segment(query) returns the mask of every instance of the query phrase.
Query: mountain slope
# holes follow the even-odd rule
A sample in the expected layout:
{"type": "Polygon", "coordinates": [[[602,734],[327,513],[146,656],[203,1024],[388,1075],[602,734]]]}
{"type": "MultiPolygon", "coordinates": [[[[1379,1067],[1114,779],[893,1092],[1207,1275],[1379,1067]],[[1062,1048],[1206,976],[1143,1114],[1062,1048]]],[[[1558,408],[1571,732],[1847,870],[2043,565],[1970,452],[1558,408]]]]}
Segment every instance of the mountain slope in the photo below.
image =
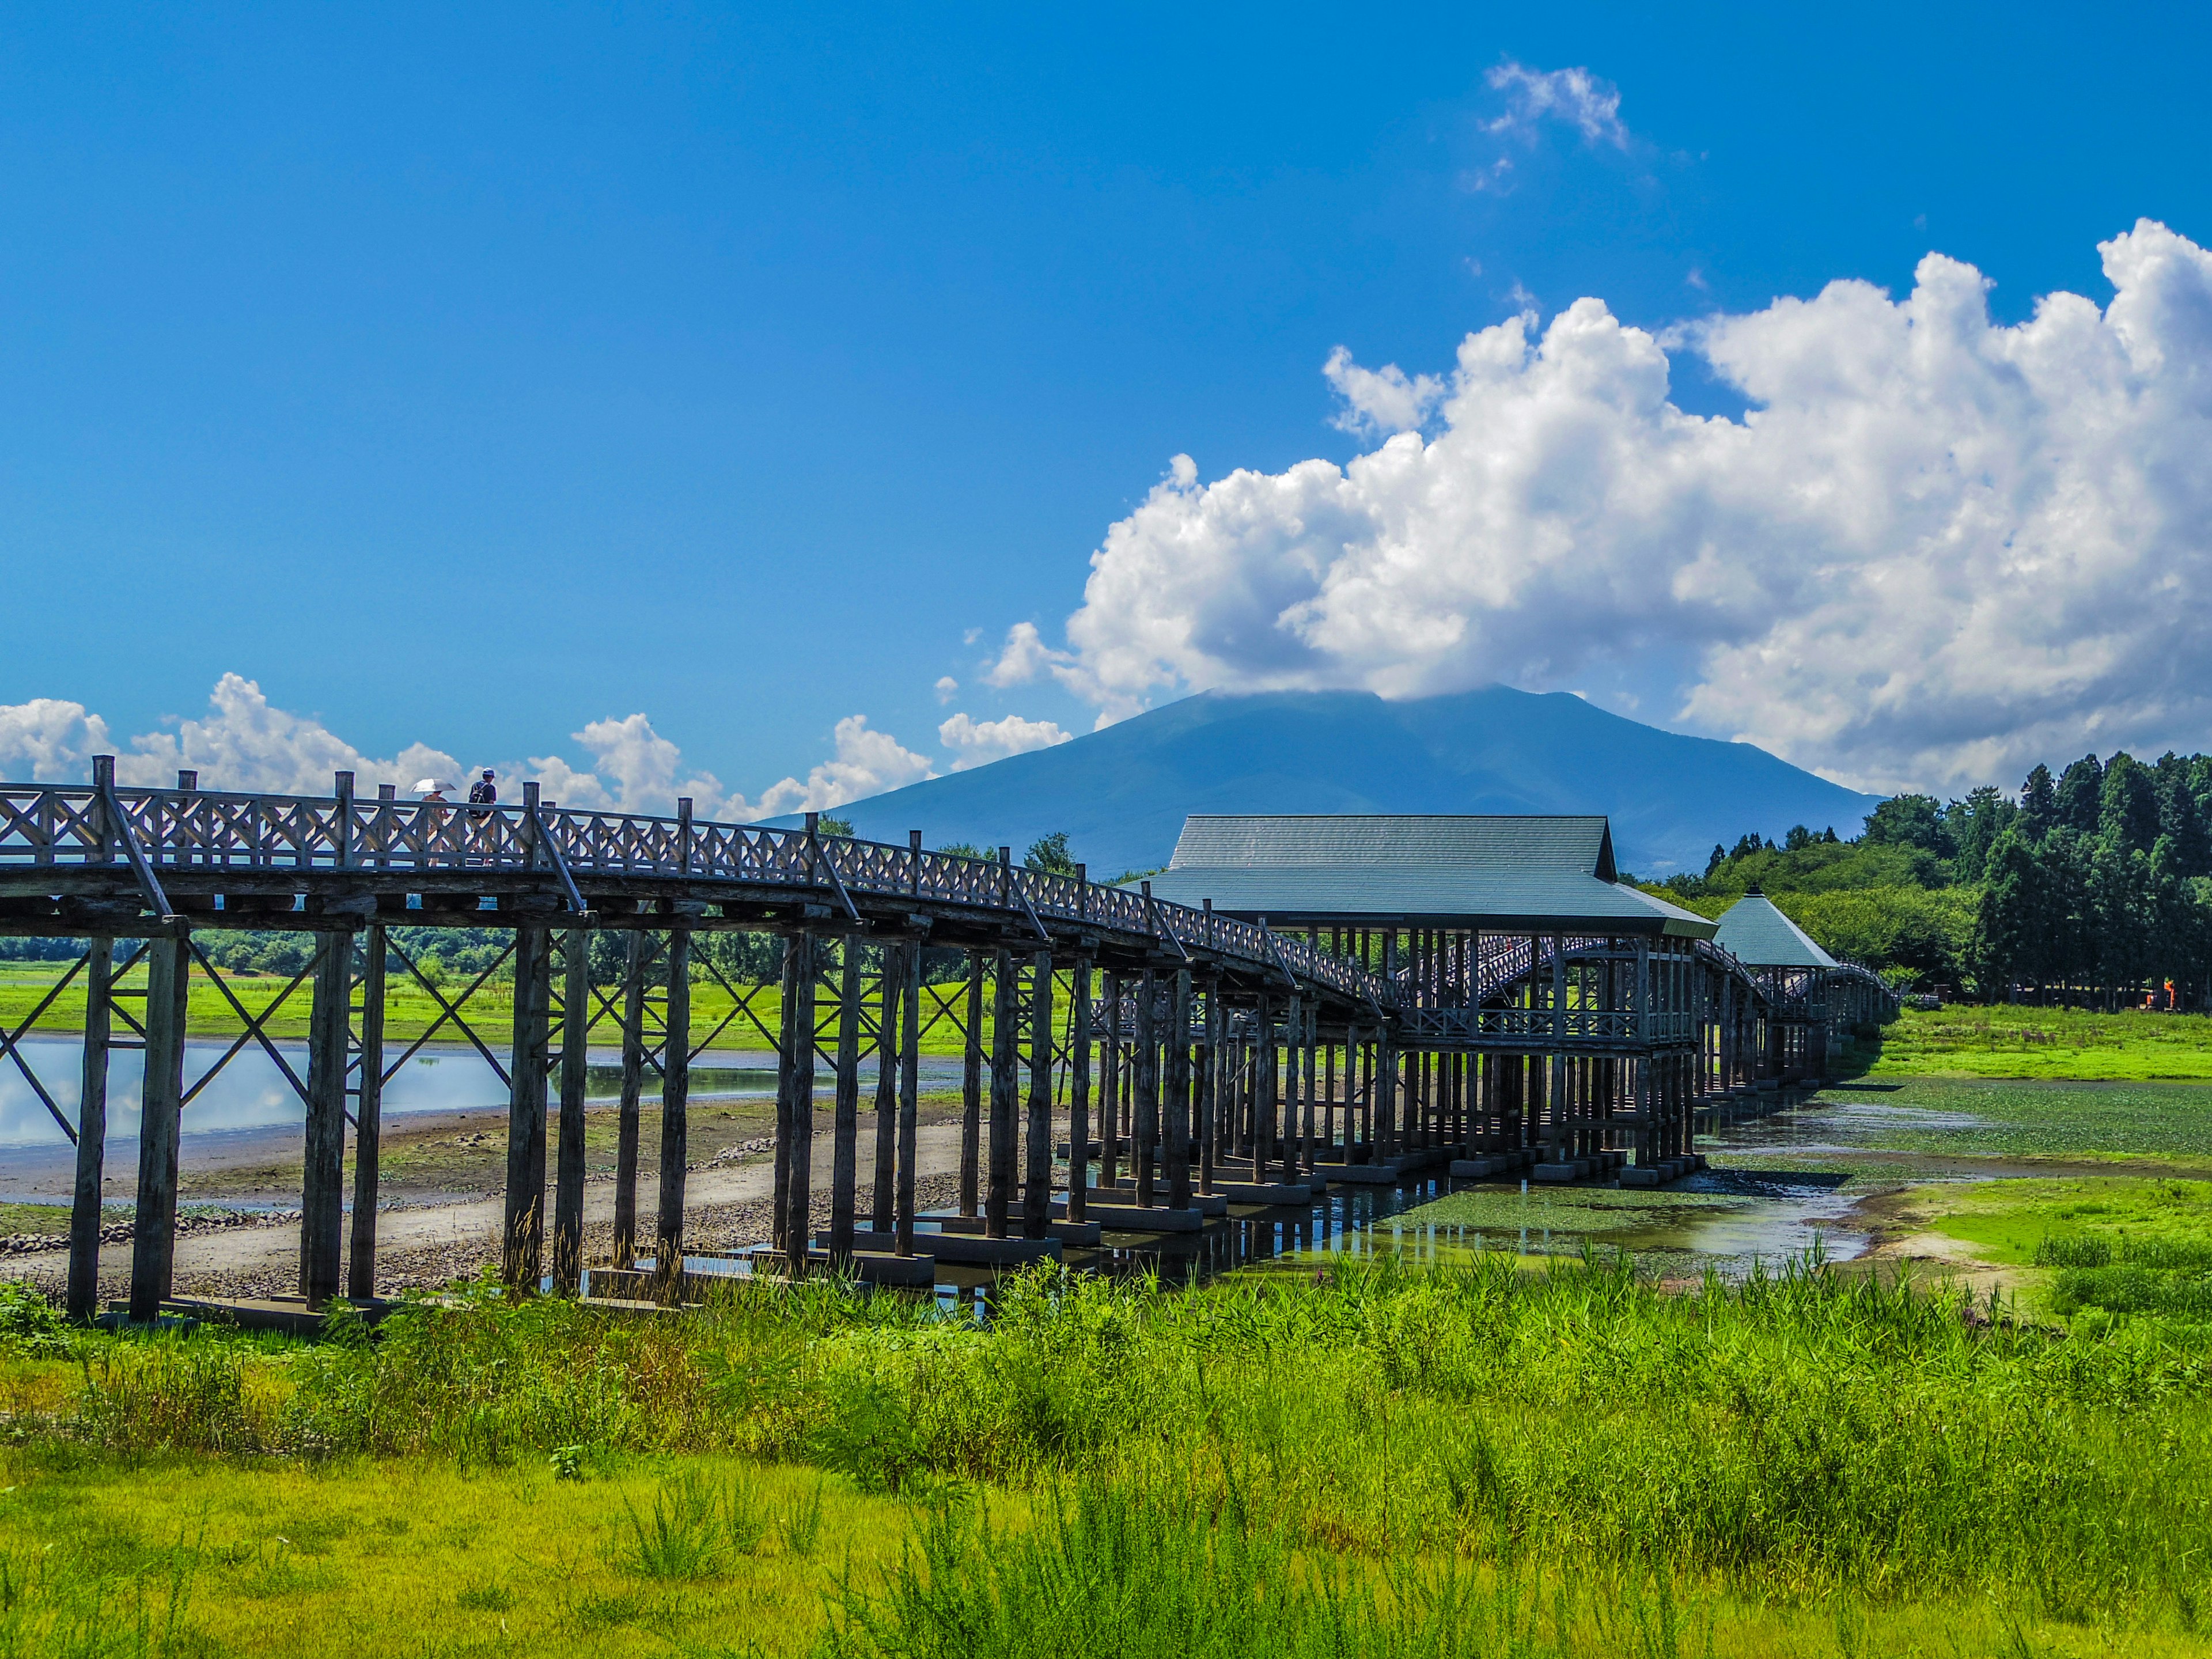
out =
{"type": "Polygon", "coordinates": [[[908,787],[838,809],[864,838],[896,842],[918,828],[931,847],[957,841],[1024,849],[1037,836],[1064,829],[1096,879],[1164,865],[1186,815],[1195,812],[1607,813],[1622,868],[1645,874],[1704,866],[1711,846],[1754,830],[1778,839],[1793,823],[1854,836],[1876,799],[1827,782],[1751,745],[1670,734],[1610,714],[1569,694],[1533,694],[1498,686],[1451,696],[1391,702],[1364,692],[1203,693],[1056,746],[908,787]]]}

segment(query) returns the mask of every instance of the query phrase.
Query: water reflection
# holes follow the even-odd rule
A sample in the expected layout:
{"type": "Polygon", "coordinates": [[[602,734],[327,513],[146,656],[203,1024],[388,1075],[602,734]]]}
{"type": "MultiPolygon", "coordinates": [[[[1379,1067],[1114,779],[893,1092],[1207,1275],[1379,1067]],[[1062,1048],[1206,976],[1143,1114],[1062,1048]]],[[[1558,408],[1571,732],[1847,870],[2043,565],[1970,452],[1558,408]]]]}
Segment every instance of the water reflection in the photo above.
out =
{"type": "MultiPolygon", "coordinates": [[[[302,1121],[303,1107],[291,1084],[265,1052],[255,1045],[234,1057],[185,1108],[185,1134],[291,1125],[302,1121]]],[[[383,1109],[386,1115],[505,1108],[508,1091],[489,1064],[471,1047],[427,1048],[409,1059],[386,1085],[383,1109]]],[[[690,1069],[691,1099],[772,1098],[777,1079],[772,1055],[738,1052],[701,1056],[690,1069]]],[[[0,1062],[0,1147],[65,1147],[67,1137],[14,1065],[0,1062]]],[[[20,1048],[62,1113],[74,1124],[81,1091],[82,1043],[75,1037],[26,1037],[20,1048]]],[[[117,1048],[109,1054],[108,1127],[111,1140],[137,1137],[144,1066],[143,1051],[117,1048]]],[[[617,1100],[622,1079],[618,1051],[595,1052],[587,1070],[587,1099],[617,1100]]],[[[189,1091],[229,1048],[228,1042],[195,1040],[187,1043],[185,1078],[189,1091]]],[[[924,1087],[957,1085],[958,1062],[941,1060],[923,1066],[924,1087]]],[[[304,1044],[276,1044],[295,1075],[304,1081],[307,1063],[304,1044]]],[[[648,1103],[658,1099],[659,1077],[648,1069],[644,1085],[648,1103]]],[[[827,1090],[826,1076],[817,1077],[817,1091],[827,1090]]]]}

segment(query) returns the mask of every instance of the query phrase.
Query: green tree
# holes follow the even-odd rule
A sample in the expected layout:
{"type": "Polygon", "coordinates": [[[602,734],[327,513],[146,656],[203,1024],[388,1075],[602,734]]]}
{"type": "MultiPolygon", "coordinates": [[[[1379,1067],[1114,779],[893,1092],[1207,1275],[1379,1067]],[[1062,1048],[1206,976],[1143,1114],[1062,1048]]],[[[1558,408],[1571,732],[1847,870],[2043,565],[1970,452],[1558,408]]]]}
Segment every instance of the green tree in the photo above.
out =
{"type": "Polygon", "coordinates": [[[2100,793],[2098,832],[2102,838],[2124,850],[2148,854],[2160,834],[2159,801],[2153,775],[2124,751],[2115,754],[2105,771],[2100,793]]]}
{"type": "Polygon", "coordinates": [[[1982,994],[2013,999],[2018,984],[2040,979],[2046,906],[2042,888],[2043,872],[2033,849],[2014,830],[2007,829],[1990,849],[1985,861],[1984,883],[1978,905],[1972,957],[1975,976],[1982,994]]]}
{"type": "Polygon", "coordinates": [[[1036,838],[1028,848],[1024,860],[1026,868],[1043,872],[1073,877],[1077,872],[1077,863],[1073,857],[1066,831],[1057,830],[1036,838]]]}
{"type": "Polygon", "coordinates": [[[1873,844],[1917,847],[1940,858],[1949,858],[1955,850],[1941,804],[1933,795],[1900,794],[1881,802],[1866,821],[1863,840],[1873,844]]]}
{"type": "Polygon", "coordinates": [[[2057,819],[2057,787],[2048,767],[2039,763],[2030,772],[2021,786],[2019,804],[2026,837],[2032,842],[2039,842],[2057,819]]]}
{"type": "Polygon", "coordinates": [[[2094,752],[2067,766],[2057,783],[2055,799],[2057,821],[2083,836],[2096,835],[2101,824],[2103,769],[2094,752]]]}
{"type": "Polygon", "coordinates": [[[1964,800],[1954,800],[1945,811],[1945,820],[1955,849],[1954,856],[1956,878],[1965,884],[1978,884],[1983,878],[1987,855],[2000,834],[2019,814],[2019,809],[2005,799],[1996,788],[1986,786],[1972,790],[1964,800]]]}
{"type": "Polygon", "coordinates": [[[2193,764],[2169,752],[2161,757],[2154,770],[2158,801],[2159,838],[2168,842],[2172,872],[2179,880],[2212,873],[2212,835],[2208,835],[2204,814],[2191,787],[2193,764]]]}

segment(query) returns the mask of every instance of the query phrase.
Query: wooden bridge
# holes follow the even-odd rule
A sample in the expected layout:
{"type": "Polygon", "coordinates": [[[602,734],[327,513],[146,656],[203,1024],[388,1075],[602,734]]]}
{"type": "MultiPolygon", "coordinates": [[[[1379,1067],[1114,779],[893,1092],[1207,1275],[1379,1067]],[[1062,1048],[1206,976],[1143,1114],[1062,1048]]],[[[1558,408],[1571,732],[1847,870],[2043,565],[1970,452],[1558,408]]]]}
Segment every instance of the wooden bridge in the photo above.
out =
{"type": "Polygon", "coordinates": [[[88,787],[0,785],[0,934],[84,939],[87,951],[0,1045],[77,1147],[69,1301],[79,1315],[94,1310],[109,1050],[143,1046],[145,1066],[130,1316],[151,1319],[172,1293],[179,1138],[185,1107],[231,1059],[258,1046],[299,1093],[306,1121],[300,1285],[309,1304],[374,1295],[380,1097],[402,1065],[434,1038],[471,1042],[510,1091],[503,1270],[512,1283],[574,1291],[584,1269],[585,1094],[588,1030],[611,1018],[623,1049],[611,1267],[626,1269],[649,1249],[657,1293],[678,1294],[684,1255],[689,1067],[732,1033],[778,1055],[773,1238],[758,1265],[795,1273],[832,1263],[887,1282],[910,1282],[929,1242],[957,1232],[969,1260],[1030,1260],[1100,1224],[1138,1235],[1193,1229],[1227,1202],[1303,1202],[1328,1179],[1385,1181],[1516,1138],[1550,1151],[1632,1149],[1647,1177],[1687,1168],[1696,1104],[1811,1062],[1778,1035],[1814,1017],[1705,939],[1628,947],[1610,938],[1469,933],[1449,955],[1407,931],[1285,930],[1011,862],[824,836],[694,820],[560,809],[526,784],[522,803],[485,807],[358,796],[343,772],[328,799],[204,792],[189,772],[169,791],[119,787],[103,757],[88,787]],[[958,1213],[916,1217],[917,1063],[926,1004],[964,1043],[958,1213]],[[199,941],[218,929],[311,933],[313,961],[279,995],[252,1012],[199,941]],[[88,998],[77,1113],[64,1113],[21,1048],[39,1017],[80,980],[88,998]],[[392,933],[424,926],[507,930],[506,953],[456,993],[433,981],[392,933]],[[783,940],[775,1030],[759,1013],[767,987],[731,983],[693,939],[717,930],[769,932],[783,940]],[[185,1081],[185,998],[195,975],[215,984],[245,1029],[205,1074],[185,1081]],[[1500,1055],[1603,1060],[1612,1094],[1521,1089],[1509,1103],[1500,1055]],[[428,994],[440,1018],[395,1057],[385,1038],[386,977],[396,971],[428,994]],[[817,1076],[833,1079],[830,1227],[817,1237],[810,1214],[817,1076]],[[657,1212],[640,1238],[641,1100],[657,1073],[661,1109],[657,1212]],[[268,1036],[270,1020],[312,981],[305,1078],[268,1036]],[[514,1014],[497,1046],[470,1023],[472,1001],[511,963],[514,1014]],[[698,975],[720,980],[732,1006],[720,1026],[696,1038],[690,989],[698,975]],[[588,972],[593,933],[626,936],[626,971],[611,993],[588,972]],[[876,1060],[871,1191],[862,1196],[861,1060],[876,1060]],[[949,985],[924,979],[923,951],[961,951],[966,973],[949,985]],[[1066,1197],[1055,1200],[1055,1115],[1066,1133],[1066,1197]],[[343,1156],[350,1125],[356,1156],[349,1237],[343,1156]],[[1499,1081],[1485,1101],[1476,1054],[1499,1081]],[[1698,1055],[1662,1074],[1653,1057],[1698,1055]],[[143,990],[118,982],[143,960],[143,990]]]}

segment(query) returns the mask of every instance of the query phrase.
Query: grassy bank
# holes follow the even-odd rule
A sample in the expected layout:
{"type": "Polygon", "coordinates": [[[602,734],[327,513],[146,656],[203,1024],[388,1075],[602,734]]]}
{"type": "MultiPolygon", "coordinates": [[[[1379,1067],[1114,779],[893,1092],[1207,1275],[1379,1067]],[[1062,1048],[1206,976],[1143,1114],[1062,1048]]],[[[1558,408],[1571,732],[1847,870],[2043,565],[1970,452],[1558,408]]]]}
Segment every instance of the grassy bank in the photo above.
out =
{"type": "Polygon", "coordinates": [[[41,1572],[74,1575],[30,1607],[144,1594],[155,1617],[181,1549],[195,1587],[185,1614],[219,1650],[295,1651],[342,1606],[348,1632],[398,1632],[400,1651],[460,1651],[505,1639],[592,1651],[996,1652],[1237,1651],[1638,1653],[1716,1651],[2001,1651],[2016,1626],[2037,1651],[2197,1652],[2212,1497],[2212,1353],[2153,1319],[2116,1324],[2097,1341],[1966,1320],[1956,1300],[1814,1270],[1674,1297],[1603,1267],[1528,1273],[1496,1257],[1455,1273],[1346,1263],[1320,1283],[1224,1283],[1188,1296],[1091,1279],[1036,1279],[1012,1287],[988,1329],[896,1299],[750,1291],[702,1315],[636,1322],[558,1304],[479,1304],[402,1315],[380,1342],[25,1335],[0,1376],[11,1425],[0,1545],[19,1585],[41,1572]],[[828,1515],[817,1554],[781,1548],[773,1518],[822,1485],[828,1515]],[[256,1637],[239,1604],[257,1595],[299,1620],[256,1637]],[[2160,1447],[2160,1480],[2139,1480],[2143,1446],[2160,1447]]]}
{"type": "Polygon", "coordinates": [[[2075,1009],[2016,1005],[1953,1006],[1935,1012],[1909,1010],[1884,1030],[1879,1053],[1867,1075],[1878,1079],[1949,1075],[2063,1080],[2212,1080],[2212,1016],[2132,1011],[2107,1014],[2075,1009]]]}
{"type": "MultiPolygon", "coordinates": [[[[708,978],[692,984],[690,1029],[695,1044],[714,1036],[717,1048],[756,1051],[772,1048],[781,1016],[781,988],[737,986],[749,1014],[720,983],[708,978]]],[[[412,1042],[438,1024],[443,1012],[436,998],[413,980],[395,973],[386,981],[386,1043],[412,1042]]],[[[0,963],[0,1023],[11,1031],[31,1014],[65,970],[52,963],[0,963]]],[[[925,1053],[957,1055],[964,1047],[958,1020],[964,1016],[964,988],[948,984],[924,990],[921,1046],[925,1053]]],[[[196,1037],[233,1038],[245,1030],[246,1019],[204,972],[195,970],[191,985],[187,1030],[196,1037]]],[[[461,1009],[469,1025],[498,1053],[511,1042],[514,989],[509,982],[489,982],[477,992],[461,1009]]],[[[226,971],[222,978],[248,1016],[259,1017],[287,991],[289,977],[226,971]]],[[[68,1035],[82,1031],[86,1003],[81,976],[57,998],[31,1029],[38,1032],[68,1035]]],[[[313,987],[304,982],[288,997],[264,1028],[275,1041],[304,1042],[307,1036],[313,987]]],[[[592,1044],[619,1046],[618,996],[601,988],[611,1006],[594,1002],[588,1030],[592,1044]]],[[[458,999],[471,980],[458,975],[439,989],[448,1002],[458,999]]],[[[147,973],[140,967],[118,982],[125,991],[143,991],[147,973]]],[[[466,1041],[450,1022],[436,1033],[440,1042],[466,1041]]],[[[835,1006],[826,995],[818,1005],[819,1018],[833,1019],[835,1006]]],[[[126,1005],[137,1015],[141,1006],[133,1000],[126,1005]]]]}

